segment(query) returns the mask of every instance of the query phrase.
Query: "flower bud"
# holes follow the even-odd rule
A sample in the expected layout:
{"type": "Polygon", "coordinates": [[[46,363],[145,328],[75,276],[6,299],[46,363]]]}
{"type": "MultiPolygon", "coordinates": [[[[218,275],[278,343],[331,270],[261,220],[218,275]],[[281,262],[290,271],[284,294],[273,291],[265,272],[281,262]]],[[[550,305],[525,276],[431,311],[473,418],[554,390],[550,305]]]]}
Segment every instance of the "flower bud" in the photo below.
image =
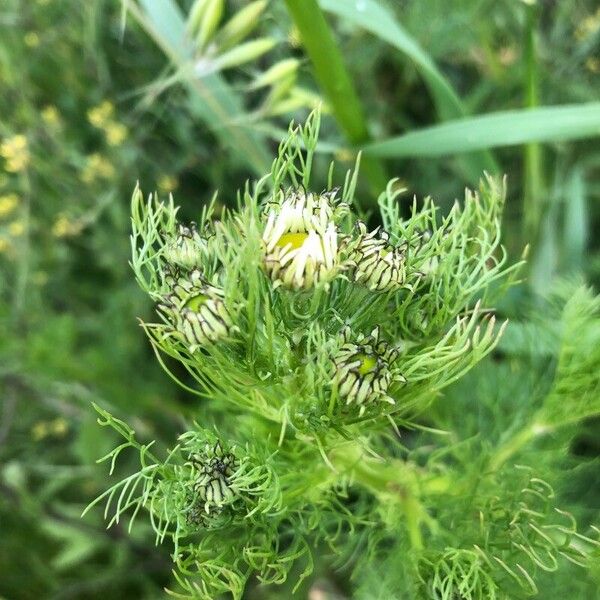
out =
{"type": "Polygon", "coordinates": [[[276,287],[281,285],[295,289],[308,289],[319,283],[327,283],[345,268],[340,256],[336,220],[346,212],[349,207],[337,199],[335,191],[317,194],[302,189],[289,191],[266,206],[266,222],[263,234],[264,260],[264,268],[276,287]]]}
{"type": "Polygon", "coordinates": [[[282,81],[287,81],[290,77],[295,78],[299,64],[298,59],[285,59],[276,63],[267,70],[259,75],[250,86],[253,89],[258,89],[274,85],[282,81]]]}
{"type": "Polygon", "coordinates": [[[201,22],[206,10],[207,5],[210,0],[196,0],[191,9],[188,16],[187,23],[186,27],[189,34],[194,37],[198,34],[201,22]]]}
{"type": "Polygon", "coordinates": [[[224,7],[224,0],[208,0],[205,10],[201,18],[199,30],[196,40],[197,46],[200,51],[204,50],[214,35],[222,18],[224,7]]]}
{"type": "Polygon", "coordinates": [[[406,381],[402,375],[391,368],[398,355],[398,349],[392,347],[386,342],[380,339],[379,328],[374,329],[368,337],[360,333],[352,342],[352,331],[346,327],[342,333],[342,340],[343,344],[333,359],[333,379],[337,387],[339,397],[348,405],[354,404],[359,407],[359,415],[364,414],[367,405],[381,401],[394,404],[394,400],[387,395],[387,391],[393,380],[406,381]]]}
{"type": "Polygon", "coordinates": [[[214,63],[217,70],[224,70],[233,67],[255,60],[270,50],[275,46],[275,40],[271,38],[259,38],[259,39],[244,43],[226,52],[215,59],[214,63]]]}
{"type": "Polygon", "coordinates": [[[164,251],[164,258],[170,264],[190,270],[201,265],[203,257],[206,251],[207,241],[198,232],[195,223],[191,223],[188,227],[179,223],[176,236],[171,237],[165,244],[164,251]]]}
{"type": "Polygon", "coordinates": [[[331,110],[328,104],[317,94],[305,88],[298,87],[294,87],[288,96],[271,105],[268,110],[269,114],[274,116],[291,112],[304,108],[313,109],[320,107],[321,113],[325,114],[329,114],[331,110]]]}
{"type": "Polygon", "coordinates": [[[385,291],[396,290],[406,286],[405,254],[406,246],[395,246],[391,244],[389,234],[379,227],[369,233],[364,222],[357,222],[359,237],[351,257],[354,264],[354,280],[365,285],[373,291],[385,291]]]}
{"type": "Polygon", "coordinates": [[[175,333],[186,345],[191,353],[208,344],[213,344],[220,340],[229,336],[236,328],[233,323],[225,304],[223,290],[208,283],[203,279],[199,270],[195,269],[188,274],[179,277],[171,283],[172,292],[164,297],[158,308],[169,323],[175,333]]]}
{"type": "Polygon", "coordinates": [[[259,22],[259,18],[267,4],[266,0],[257,0],[249,4],[237,12],[223,27],[219,35],[219,46],[221,50],[228,50],[247,37],[250,32],[256,27],[259,22]]]}

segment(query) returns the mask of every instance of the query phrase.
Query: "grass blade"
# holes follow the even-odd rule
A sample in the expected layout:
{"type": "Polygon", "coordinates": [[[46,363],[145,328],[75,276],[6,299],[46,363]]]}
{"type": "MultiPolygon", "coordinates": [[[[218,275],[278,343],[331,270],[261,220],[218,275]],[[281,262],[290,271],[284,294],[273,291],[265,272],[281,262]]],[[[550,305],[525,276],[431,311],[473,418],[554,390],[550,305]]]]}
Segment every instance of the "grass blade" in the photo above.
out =
{"type": "Polygon", "coordinates": [[[429,88],[434,99],[439,116],[443,120],[458,118],[467,115],[464,106],[456,93],[429,56],[400,24],[395,19],[393,14],[374,0],[320,0],[320,4],[324,10],[346,19],[355,25],[364,29],[390,44],[408,56],[418,67],[429,88]]]}
{"type": "MultiPolygon", "coordinates": [[[[319,0],[324,10],[343,18],[373,34],[393,46],[412,60],[418,68],[432,96],[440,120],[458,119],[467,115],[467,111],[452,86],[439,70],[429,55],[423,50],[415,39],[400,25],[391,12],[374,0],[319,0]]],[[[484,152],[465,158],[467,162],[465,168],[476,181],[484,168],[493,173],[498,170],[490,153],[484,152]]]]}
{"type": "Polygon", "coordinates": [[[516,145],[533,142],[550,142],[565,141],[600,136],[600,102],[497,112],[458,120],[435,126],[425,128],[386,140],[365,145],[362,150],[369,155],[383,157],[405,157],[454,155],[480,149],[516,145]]]}

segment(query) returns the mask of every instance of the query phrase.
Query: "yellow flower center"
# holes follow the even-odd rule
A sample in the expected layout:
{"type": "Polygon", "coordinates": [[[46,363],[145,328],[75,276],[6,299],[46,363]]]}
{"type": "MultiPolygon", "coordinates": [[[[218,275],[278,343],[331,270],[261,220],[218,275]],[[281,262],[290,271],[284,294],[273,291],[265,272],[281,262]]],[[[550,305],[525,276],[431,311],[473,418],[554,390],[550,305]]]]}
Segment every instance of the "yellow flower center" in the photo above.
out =
{"type": "Polygon", "coordinates": [[[188,299],[183,307],[191,310],[198,313],[202,305],[208,300],[208,296],[202,294],[198,294],[188,299]]]}
{"type": "Polygon", "coordinates": [[[359,375],[363,376],[373,371],[377,364],[377,360],[375,356],[359,353],[356,357],[360,362],[358,369],[359,375]]]}
{"type": "Polygon", "coordinates": [[[276,243],[276,246],[283,248],[287,246],[287,245],[291,245],[292,249],[300,249],[308,237],[308,234],[303,232],[297,232],[295,233],[286,233],[282,235],[276,243]]]}

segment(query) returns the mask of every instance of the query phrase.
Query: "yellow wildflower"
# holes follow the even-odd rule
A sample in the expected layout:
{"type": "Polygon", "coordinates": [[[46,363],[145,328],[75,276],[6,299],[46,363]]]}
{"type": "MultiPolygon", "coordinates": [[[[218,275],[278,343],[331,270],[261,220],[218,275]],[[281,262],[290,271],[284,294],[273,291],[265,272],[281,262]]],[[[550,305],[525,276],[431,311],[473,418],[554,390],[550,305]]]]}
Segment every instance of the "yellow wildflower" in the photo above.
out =
{"type": "Polygon", "coordinates": [[[62,417],[58,417],[49,423],[49,427],[53,435],[57,437],[64,437],[68,431],[69,427],[69,423],[66,419],[62,417]]]}
{"type": "Polygon", "coordinates": [[[114,113],[114,105],[109,101],[103,101],[102,103],[87,111],[88,121],[94,126],[101,129],[105,127],[114,113]]]}
{"type": "Polygon", "coordinates": [[[600,73],[600,58],[594,57],[588,57],[588,58],[585,63],[585,65],[586,69],[593,73],[600,73]]]}
{"type": "Polygon", "coordinates": [[[108,179],[114,175],[115,171],[114,166],[104,157],[97,153],[95,153],[88,156],[86,164],[82,171],[80,176],[82,181],[85,183],[91,183],[100,178],[108,179]]]}
{"type": "Polygon", "coordinates": [[[117,146],[121,144],[127,137],[128,131],[127,127],[120,123],[114,121],[110,121],[103,127],[104,131],[108,144],[112,146],[117,146]]]}
{"type": "Polygon", "coordinates": [[[48,105],[42,109],[41,114],[42,119],[47,125],[54,126],[58,124],[60,120],[59,110],[53,105],[48,105]]]}
{"type": "Polygon", "coordinates": [[[51,421],[39,421],[32,426],[31,431],[31,435],[34,441],[40,441],[48,436],[61,437],[65,436],[69,429],[69,422],[63,417],[58,417],[51,421]]]}
{"type": "Polygon", "coordinates": [[[35,423],[31,429],[31,435],[34,441],[39,441],[45,438],[48,434],[48,425],[45,421],[40,421],[35,423]]]}
{"type": "Polygon", "coordinates": [[[575,37],[579,40],[583,40],[596,33],[600,27],[600,8],[593,15],[589,15],[580,22],[575,32],[575,37]]]}
{"type": "Polygon", "coordinates": [[[10,193],[0,197],[0,218],[8,216],[17,206],[19,202],[19,196],[14,193],[10,193]]]}
{"type": "Polygon", "coordinates": [[[9,172],[17,173],[24,170],[28,165],[30,158],[26,135],[18,134],[4,140],[0,146],[0,154],[6,161],[5,169],[9,172]]]}
{"type": "Polygon", "coordinates": [[[81,232],[82,224],[69,218],[66,214],[60,214],[52,226],[52,233],[55,237],[60,238],[68,237],[77,235],[81,232]]]}
{"type": "Polygon", "coordinates": [[[25,224],[21,221],[14,221],[8,226],[8,230],[11,236],[15,237],[19,237],[20,236],[24,233],[25,229],[25,224]]]}
{"type": "Polygon", "coordinates": [[[24,38],[23,38],[26,45],[30,48],[34,48],[38,47],[40,43],[40,39],[38,34],[34,31],[30,31],[25,34],[24,38]]]}
{"type": "Polygon", "coordinates": [[[159,178],[157,183],[159,190],[165,193],[169,193],[174,191],[178,186],[178,182],[177,178],[171,175],[164,174],[159,178]]]}
{"type": "Polygon", "coordinates": [[[350,162],[355,159],[356,155],[353,151],[346,148],[339,148],[335,153],[335,159],[341,162],[350,162]]]}

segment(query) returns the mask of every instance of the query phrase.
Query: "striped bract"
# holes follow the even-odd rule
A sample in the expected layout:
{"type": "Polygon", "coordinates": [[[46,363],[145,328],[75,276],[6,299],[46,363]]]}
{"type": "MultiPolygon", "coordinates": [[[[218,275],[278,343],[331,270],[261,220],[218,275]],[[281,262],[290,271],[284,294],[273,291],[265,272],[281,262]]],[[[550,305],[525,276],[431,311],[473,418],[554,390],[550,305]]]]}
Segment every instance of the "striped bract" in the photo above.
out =
{"type": "Polygon", "coordinates": [[[388,389],[393,380],[405,380],[402,376],[390,367],[398,355],[398,350],[384,341],[380,340],[378,327],[368,336],[360,334],[351,342],[352,335],[349,328],[345,328],[342,334],[344,342],[333,358],[334,372],[333,376],[340,399],[344,401],[345,405],[355,405],[359,407],[361,416],[369,404],[380,401],[394,404],[394,400],[387,395],[388,389]]]}
{"type": "Polygon", "coordinates": [[[172,324],[173,328],[186,344],[191,352],[206,344],[213,343],[228,336],[233,328],[232,319],[225,305],[223,291],[219,288],[205,282],[198,270],[193,270],[186,276],[180,276],[172,283],[172,292],[164,297],[163,302],[159,304],[159,309],[172,324]]]}
{"type": "Polygon", "coordinates": [[[354,244],[350,259],[353,266],[354,280],[375,291],[386,291],[398,289],[405,287],[406,281],[405,256],[405,247],[391,244],[388,233],[379,227],[371,232],[367,231],[366,225],[362,222],[358,222],[357,227],[359,234],[358,238],[354,244]]]}

